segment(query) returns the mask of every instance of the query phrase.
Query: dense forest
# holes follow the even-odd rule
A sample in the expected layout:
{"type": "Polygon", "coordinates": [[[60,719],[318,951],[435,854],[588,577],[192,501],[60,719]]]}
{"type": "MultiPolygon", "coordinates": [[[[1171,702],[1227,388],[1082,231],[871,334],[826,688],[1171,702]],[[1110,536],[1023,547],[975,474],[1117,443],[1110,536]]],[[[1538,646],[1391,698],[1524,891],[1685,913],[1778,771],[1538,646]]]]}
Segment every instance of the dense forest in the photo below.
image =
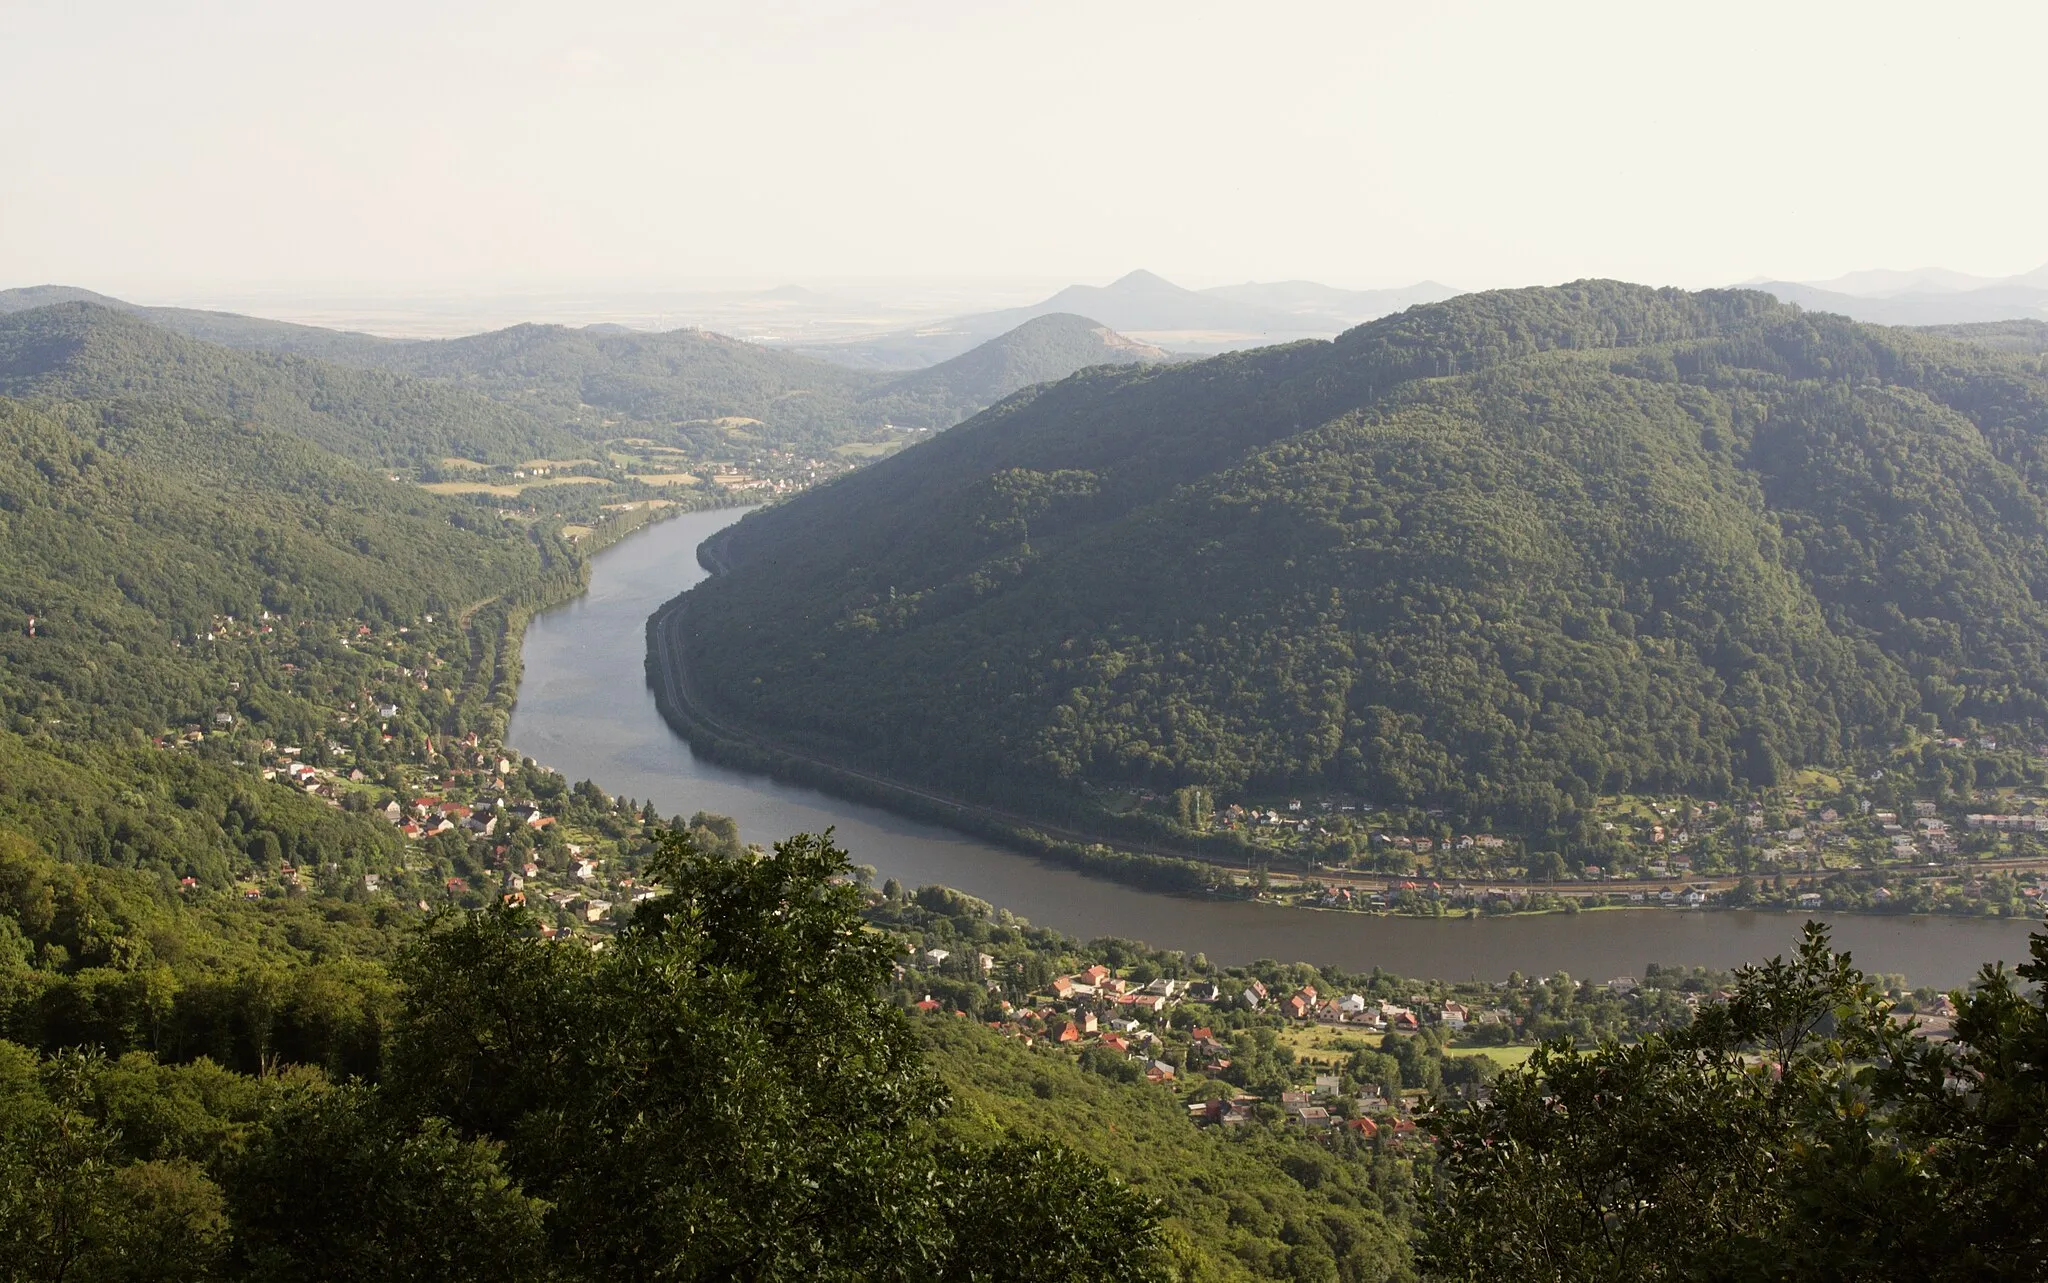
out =
{"type": "Polygon", "coordinates": [[[1587,281],[1573,286],[1469,295],[1369,324],[1340,337],[1175,366],[1096,371],[1010,400],[945,436],[740,522],[718,552],[731,571],[694,590],[689,657],[721,712],[795,743],[984,798],[1072,805],[1085,786],[1338,791],[1380,804],[1434,805],[1539,831],[1600,794],[1646,788],[1722,793],[1892,741],[1909,722],[2048,728],[2048,373],[2037,358],[1800,312],[1758,293],[1674,291],[1587,281]]]}
{"type": "Polygon", "coordinates": [[[949,1099],[906,1020],[883,999],[894,942],[863,929],[844,851],[800,837],[766,855],[703,852],[674,839],[651,869],[674,893],[647,906],[604,954],[543,941],[520,911],[442,918],[390,961],[292,962],[290,950],[261,949],[259,970],[214,968],[193,993],[156,954],[195,942],[172,911],[136,907],[137,893],[0,845],[0,979],[17,1042],[0,1041],[0,1229],[7,1277],[38,1280],[713,1279],[1081,1280],[1158,1278],[1165,1248],[1152,1207],[1095,1164],[1044,1138],[944,1128],[949,1099]],[[66,977],[51,968],[67,938],[95,968],[66,977]]]}
{"type": "Polygon", "coordinates": [[[416,466],[454,456],[505,462],[552,456],[574,448],[574,438],[545,420],[472,393],[378,371],[350,368],[297,356],[245,351],[184,337],[130,314],[79,301],[0,315],[0,395],[36,399],[169,401],[223,418],[263,423],[370,466],[416,466]]]}
{"type": "Polygon", "coordinates": [[[1095,365],[1159,362],[1167,355],[1072,314],[1035,318],[946,363],[906,375],[862,371],[692,328],[653,334],[606,326],[525,325],[451,340],[396,341],[221,313],[137,307],[90,293],[53,287],[0,293],[0,395],[49,398],[167,398],[222,414],[256,418],[371,465],[429,469],[452,457],[497,464],[575,456],[606,440],[641,437],[710,457],[757,448],[823,454],[852,443],[898,443],[894,430],[940,431],[1024,387],[1095,365]]]}
{"type": "Polygon", "coordinates": [[[0,569],[0,703],[17,734],[60,723],[67,740],[157,730],[229,711],[260,715],[267,690],[287,699],[289,668],[310,667],[310,657],[277,654],[266,664],[231,654],[227,633],[274,650],[305,626],[319,635],[312,648],[343,657],[345,625],[391,632],[551,576],[574,581],[579,563],[557,536],[376,476],[281,432],[161,400],[38,408],[0,400],[0,542],[9,552],[0,569]]]}
{"type": "Polygon", "coordinates": [[[649,333],[606,327],[527,325],[463,338],[362,348],[343,359],[480,391],[516,405],[546,408],[564,422],[609,418],[614,435],[623,420],[673,444],[715,449],[736,426],[764,445],[815,452],[874,436],[886,426],[941,430],[1031,383],[1062,378],[1086,366],[1164,361],[1164,352],[1123,338],[1081,317],[1063,315],[1030,321],[944,364],[903,376],[861,371],[696,329],[649,333]]]}
{"type": "Polygon", "coordinates": [[[1798,953],[1741,971],[1724,1001],[1702,1007],[1696,1018],[1628,1043],[1546,1045],[1519,1070],[1496,1079],[1483,1107],[1441,1110],[1432,1122],[1440,1164],[1418,1254],[1429,1277],[1470,1280],[2037,1280],[2043,1277],[2048,1177],[2048,935],[2035,934],[2031,961],[2014,973],[1988,966],[1958,1002],[1951,1039],[1924,1037],[1845,956],[1831,950],[1825,928],[1811,923],[1798,953]]]}

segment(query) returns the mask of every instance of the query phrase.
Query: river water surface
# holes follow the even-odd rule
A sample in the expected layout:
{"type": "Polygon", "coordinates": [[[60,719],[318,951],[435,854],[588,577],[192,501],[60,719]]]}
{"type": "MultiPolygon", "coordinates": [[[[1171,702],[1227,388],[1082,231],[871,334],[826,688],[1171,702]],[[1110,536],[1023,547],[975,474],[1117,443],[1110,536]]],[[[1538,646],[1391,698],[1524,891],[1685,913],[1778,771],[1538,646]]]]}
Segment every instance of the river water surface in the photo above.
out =
{"type": "MultiPolygon", "coordinates": [[[[703,810],[733,816],[750,842],[832,827],[856,860],[912,886],[941,882],[1082,938],[1116,935],[1236,964],[1262,957],[1456,979],[1567,971],[1584,979],[1639,973],[1648,962],[1726,967],[1785,951],[1796,942],[1802,916],[1773,913],[1640,910],[1476,920],[1425,920],[1173,898],[1090,878],[959,833],[698,759],[660,717],[644,680],[645,620],[659,605],[706,576],[694,557],[699,542],[741,515],[729,510],[685,515],[655,524],[596,556],[589,593],[534,620],[525,636],[523,677],[508,737],[515,748],[575,781],[590,778],[609,792],[653,800],[664,815],[703,810]]],[[[1960,985],[1987,959],[2024,959],[2029,926],[2013,920],[1840,916],[1832,919],[1837,942],[1868,970],[1905,973],[1915,984],[1960,985]]]]}

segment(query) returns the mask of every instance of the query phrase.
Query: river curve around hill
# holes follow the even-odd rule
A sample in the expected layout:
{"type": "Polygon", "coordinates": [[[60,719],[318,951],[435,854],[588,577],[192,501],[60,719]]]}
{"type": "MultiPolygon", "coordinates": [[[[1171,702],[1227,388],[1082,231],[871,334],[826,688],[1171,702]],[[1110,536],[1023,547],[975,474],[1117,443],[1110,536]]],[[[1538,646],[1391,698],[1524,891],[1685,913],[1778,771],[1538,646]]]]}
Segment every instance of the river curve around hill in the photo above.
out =
{"type": "MultiPolygon", "coordinates": [[[[1235,964],[1263,957],[1456,979],[1567,971],[1584,979],[1639,974],[1647,962],[1730,966],[1785,951],[1796,941],[1801,917],[1777,913],[1642,910],[1470,920],[1428,920],[1185,899],[1145,892],[1085,876],[937,826],[699,759],[662,719],[645,681],[646,619],[664,602],[706,577],[695,556],[699,542],[740,517],[740,509],[687,514],[657,523],[596,556],[587,594],[534,619],[526,632],[521,683],[508,737],[514,748],[576,780],[591,778],[608,791],[653,800],[664,815],[706,810],[735,817],[749,842],[832,827],[856,860],[909,885],[944,883],[1085,939],[1114,934],[1235,964]]],[[[1915,984],[1960,985],[1985,959],[2024,959],[2029,924],[2008,920],[1836,915],[1835,938],[1868,970],[1905,973],[1915,984]]]]}

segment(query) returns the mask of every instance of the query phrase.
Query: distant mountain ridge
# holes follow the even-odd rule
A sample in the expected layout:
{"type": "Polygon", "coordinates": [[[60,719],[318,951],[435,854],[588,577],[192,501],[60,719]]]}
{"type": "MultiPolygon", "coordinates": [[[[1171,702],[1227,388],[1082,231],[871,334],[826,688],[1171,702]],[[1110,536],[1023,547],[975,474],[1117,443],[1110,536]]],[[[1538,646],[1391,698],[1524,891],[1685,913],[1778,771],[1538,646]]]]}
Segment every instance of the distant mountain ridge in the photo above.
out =
{"type": "Polygon", "coordinates": [[[175,307],[139,305],[89,290],[67,286],[38,286],[0,290],[0,314],[25,311],[64,302],[88,303],[137,316],[174,333],[232,347],[350,362],[349,357],[403,341],[371,335],[224,312],[175,307]]]}
{"type": "Polygon", "coordinates": [[[1176,359],[1162,348],[1130,339],[1087,317],[1070,313],[1054,313],[1035,317],[951,360],[892,379],[878,395],[878,400],[899,401],[907,407],[942,406],[941,418],[968,404],[980,409],[1029,386],[1058,379],[1090,366],[1155,364],[1176,359]]]}
{"type": "Polygon", "coordinates": [[[1459,292],[1431,281],[1395,290],[1345,291],[1304,281],[1251,283],[1191,291],[1146,270],[1135,270],[1105,286],[1071,285],[1036,304],[959,317],[943,323],[870,339],[798,348],[820,358],[868,368],[903,369],[935,364],[1035,317],[1073,312],[1176,352],[1195,354],[1330,336],[1359,323],[1417,304],[1451,298],[1459,292]]]}
{"type": "Polygon", "coordinates": [[[367,466],[418,466],[454,456],[509,463],[573,448],[574,438],[542,419],[476,394],[379,370],[339,365],[293,354],[241,348],[189,337],[142,310],[76,300],[0,314],[0,397],[98,402],[143,401],[175,403],[234,420],[261,422],[367,466]]]}
{"type": "Polygon", "coordinates": [[[1815,282],[1764,281],[1752,287],[1812,310],[1832,312],[1870,323],[1911,326],[1955,325],[2029,319],[2048,320],[2048,263],[2030,272],[2004,278],[1985,278],[1935,267],[1907,271],[1873,270],[1850,273],[1832,280],[1815,282]]]}
{"type": "Polygon", "coordinates": [[[582,443],[637,434],[712,453],[759,447],[822,453],[852,442],[887,440],[890,429],[942,430],[1031,383],[1064,378],[1088,366],[1158,362],[1168,354],[1085,317],[1051,314],[998,334],[952,361],[907,375],[860,370],[698,329],[649,332],[602,324],[582,329],[532,323],[449,340],[393,340],[222,313],[134,305],[74,287],[47,286],[0,292],[0,395],[106,399],[130,396],[171,396],[231,414],[258,414],[352,458],[381,465],[427,465],[454,456],[501,463],[574,454],[582,443]]]}

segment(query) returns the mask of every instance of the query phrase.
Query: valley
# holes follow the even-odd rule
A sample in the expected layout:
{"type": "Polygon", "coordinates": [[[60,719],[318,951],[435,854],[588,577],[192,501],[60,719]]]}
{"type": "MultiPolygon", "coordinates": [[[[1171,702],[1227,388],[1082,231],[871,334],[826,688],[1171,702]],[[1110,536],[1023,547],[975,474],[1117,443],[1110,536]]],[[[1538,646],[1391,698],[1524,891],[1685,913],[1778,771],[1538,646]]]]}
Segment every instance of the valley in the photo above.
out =
{"type": "MultiPolygon", "coordinates": [[[[1736,996],[1737,966],[1798,945],[1802,923],[1824,919],[1875,987],[1939,1038],[1960,1018],[1939,988],[2025,954],[2038,915],[2040,767],[2023,724],[1932,716],[1929,707],[1837,763],[1783,759],[1736,788],[1571,791],[1564,843],[1522,815],[1384,787],[1391,777],[1079,780],[1070,797],[909,775],[845,738],[764,731],[700,646],[706,635],[756,627],[758,597],[725,593],[760,573],[762,531],[1009,431],[1046,401],[1136,393],[1141,413],[1166,438],[1132,471],[1012,467],[964,503],[933,486],[895,513],[936,522],[967,559],[966,601],[1030,583],[1040,551],[1061,554],[1133,492],[1180,503],[1267,411],[1227,400],[1245,369],[1303,361],[1302,347],[1195,365],[1058,317],[1025,348],[997,343],[932,379],[890,381],[890,404],[932,414],[936,428],[779,413],[769,402],[703,396],[703,370],[672,372],[641,389],[661,413],[567,400],[649,357],[569,334],[498,336],[462,368],[445,348],[409,370],[222,345],[89,301],[0,316],[0,597],[23,621],[0,636],[0,1089],[30,1104],[23,1128],[64,1120],[91,1163],[36,1176],[54,1189],[164,1173],[220,1202],[243,1244],[280,1233],[246,1163],[289,1174],[297,1145],[389,1144],[490,1174],[473,1210],[542,1218],[518,1190],[552,1189],[608,1163],[578,1146],[528,1144],[523,1122],[414,1123],[395,1101],[432,1102],[435,1119],[526,1106],[472,1084],[459,1049],[484,1005],[580,1046],[643,1038],[633,1056],[675,1035],[651,1017],[643,965],[683,978],[675,949],[738,950],[761,966],[760,945],[804,905],[809,943],[775,955],[809,980],[748,991],[690,1063],[750,1043],[763,1013],[794,994],[897,1041],[878,1091],[918,1082],[961,1106],[894,1142],[930,1147],[968,1189],[1060,1180],[1072,1201],[1101,1200],[1105,1244],[1157,1227],[1178,1260],[1213,1277],[1406,1277],[1415,1251],[1417,1180],[1443,1160],[1429,1132],[1450,1099],[1485,1100],[1538,1039],[1646,1044],[1736,996]],[[1232,423],[1143,410],[1143,399],[1191,375],[1232,423]],[[205,1088],[174,1127],[146,1122],[127,1102],[205,1088]],[[1131,359],[1074,375],[1066,369],[1107,343],[1131,359]]],[[[660,1117],[672,1164],[664,1190],[704,1180],[687,1108],[589,1106],[578,1135],[618,1134],[606,1154],[660,1117]]],[[[872,626],[804,643],[802,628],[756,633],[752,649],[774,663],[794,641],[828,675],[865,637],[911,631],[925,605],[911,577],[872,626]]],[[[491,1077],[564,1074],[563,1098],[638,1091],[593,1065],[568,1070],[491,1052],[491,1077]]],[[[363,1237],[296,1200],[291,1233],[348,1245],[363,1237]]],[[[1923,680],[1918,698],[1947,715],[1986,695],[1923,680]]],[[[1147,574],[1174,582],[1172,540],[1136,546],[1147,574]]],[[[830,1165],[846,1130],[780,1151],[830,1165]]],[[[1082,450],[1119,448],[1085,413],[1068,421],[1082,450]]],[[[695,981],[653,990],[659,1001],[712,1010],[695,981]]],[[[769,1053],[800,1099],[810,1053],[769,1053]]],[[[869,536],[836,531],[810,549],[867,555],[869,536]]],[[[492,1248],[537,1253],[531,1218],[492,1248]]],[[[292,342],[354,352],[347,335],[292,342]]]]}

